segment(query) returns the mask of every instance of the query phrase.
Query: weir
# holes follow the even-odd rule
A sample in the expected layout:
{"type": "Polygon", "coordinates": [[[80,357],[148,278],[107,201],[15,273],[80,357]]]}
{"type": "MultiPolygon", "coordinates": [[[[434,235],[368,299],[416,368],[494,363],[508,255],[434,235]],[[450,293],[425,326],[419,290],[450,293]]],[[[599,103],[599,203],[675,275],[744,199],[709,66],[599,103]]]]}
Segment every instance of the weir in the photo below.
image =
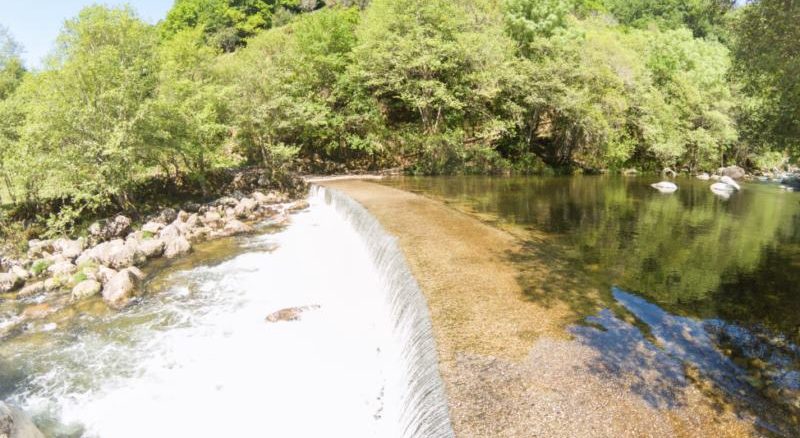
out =
{"type": "Polygon", "coordinates": [[[385,292],[392,332],[400,348],[393,360],[398,366],[392,368],[394,374],[388,377],[386,398],[397,398],[386,405],[400,407],[397,416],[402,437],[446,438],[454,436],[449,416],[447,399],[438,366],[438,359],[427,302],[408,266],[395,238],[386,232],[377,220],[359,203],[339,191],[314,184],[311,188],[311,196],[323,199],[345,218],[361,237],[373,259],[385,292]]]}

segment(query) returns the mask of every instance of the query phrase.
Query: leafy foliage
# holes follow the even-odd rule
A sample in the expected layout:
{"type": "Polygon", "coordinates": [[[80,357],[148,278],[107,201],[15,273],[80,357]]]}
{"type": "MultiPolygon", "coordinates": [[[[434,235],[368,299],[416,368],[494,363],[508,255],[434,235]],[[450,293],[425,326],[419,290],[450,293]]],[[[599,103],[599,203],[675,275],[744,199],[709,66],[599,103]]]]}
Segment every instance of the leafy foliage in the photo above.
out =
{"type": "Polygon", "coordinates": [[[737,8],[728,0],[656,1],[580,0],[328,0],[177,0],[164,22],[154,26],[143,23],[130,8],[89,7],[67,23],[43,71],[26,73],[19,58],[20,47],[0,28],[0,178],[4,199],[40,216],[56,232],[67,231],[88,214],[137,205],[136,190],[150,181],[167,180],[208,192],[213,175],[222,168],[260,164],[277,182],[294,170],[321,172],[398,166],[412,173],[507,172],[592,171],[633,166],[654,171],[666,166],[698,172],[733,163],[772,167],[785,165],[785,151],[800,151],[800,93],[797,84],[798,52],[798,9],[793,2],[762,0],[737,8]]]}

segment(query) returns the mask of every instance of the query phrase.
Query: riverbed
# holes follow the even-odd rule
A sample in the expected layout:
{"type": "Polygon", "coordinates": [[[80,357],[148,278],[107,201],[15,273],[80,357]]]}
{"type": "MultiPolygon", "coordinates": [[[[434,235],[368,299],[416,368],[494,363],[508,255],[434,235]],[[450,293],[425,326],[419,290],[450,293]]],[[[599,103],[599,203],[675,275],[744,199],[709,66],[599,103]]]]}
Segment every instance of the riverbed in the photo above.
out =
{"type": "Polygon", "coordinates": [[[460,436],[791,436],[797,435],[797,348],[793,330],[797,297],[797,195],[769,185],[748,184],[727,200],[713,195],[706,182],[678,178],[679,191],[668,196],[650,188],[651,178],[600,177],[502,178],[473,177],[388,179],[378,184],[362,182],[330,183],[363,203],[398,239],[429,302],[456,434],[460,436]]]}

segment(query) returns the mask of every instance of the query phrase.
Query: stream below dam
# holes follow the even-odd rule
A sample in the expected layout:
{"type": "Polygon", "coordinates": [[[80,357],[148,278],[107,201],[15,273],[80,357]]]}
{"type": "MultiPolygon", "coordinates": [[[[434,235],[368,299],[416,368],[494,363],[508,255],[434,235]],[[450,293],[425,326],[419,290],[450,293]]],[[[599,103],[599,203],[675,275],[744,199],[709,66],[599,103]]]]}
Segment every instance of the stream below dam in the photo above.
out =
{"type": "Polygon", "coordinates": [[[196,437],[251,436],[445,437],[452,436],[432,342],[426,304],[392,240],[356,203],[321,188],[313,188],[308,209],[293,215],[290,224],[280,229],[264,229],[254,235],[202,243],[190,255],[170,265],[152,267],[143,298],[120,312],[111,311],[97,298],[31,323],[23,333],[0,343],[0,397],[24,408],[48,437],[196,437]]]}

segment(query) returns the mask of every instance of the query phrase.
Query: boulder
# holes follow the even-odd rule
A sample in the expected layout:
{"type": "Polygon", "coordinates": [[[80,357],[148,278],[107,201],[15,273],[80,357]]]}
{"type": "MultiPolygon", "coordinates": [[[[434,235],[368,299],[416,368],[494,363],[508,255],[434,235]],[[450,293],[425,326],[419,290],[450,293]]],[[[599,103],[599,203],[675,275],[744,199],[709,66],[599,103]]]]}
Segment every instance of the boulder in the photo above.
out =
{"type": "Polygon", "coordinates": [[[309,204],[307,200],[298,200],[288,206],[288,211],[293,212],[303,210],[309,207],[309,204]]]}
{"type": "Polygon", "coordinates": [[[253,231],[251,227],[235,219],[232,219],[225,224],[223,231],[225,235],[232,235],[250,232],[253,231]]]}
{"type": "Polygon", "coordinates": [[[30,417],[21,410],[4,402],[0,402],[0,437],[9,438],[44,438],[44,436],[34,424],[30,417]]]}
{"type": "Polygon", "coordinates": [[[176,219],[176,221],[165,227],[159,232],[159,238],[160,238],[166,241],[174,239],[182,235],[182,226],[181,228],[182,223],[179,223],[176,219]]]}
{"type": "Polygon", "coordinates": [[[668,167],[662,170],[662,175],[664,176],[671,177],[673,178],[677,176],[677,173],[672,169],[668,167]]]}
{"type": "Polygon", "coordinates": [[[52,291],[62,288],[66,283],[66,279],[61,276],[56,276],[45,279],[43,283],[46,291],[52,291]]]}
{"type": "Polygon", "coordinates": [[[88,279],[80,282],[72,290],[72,297],[77,300],[82,299],[88,298],[97,294],[101,291],[102,287],[101,283],[95,280],[88,279]]]}
{"type": "Polygon", "coordinates": [[[130,269],[123,269],[114,275],[105,285],[102,290],[102,295],[105,302],[111,307],[117,309],[122,308],[129,303],[130,299],[137,294],[141,279],[130,269]]]}
{"type": "Polygon", "coordinates": [[[116,269],[128,267],[136,262],[137,248],[136,241],[132,240],[127,242],[120,239],[117,239],[102,243],[86,251],[77,259],[77,263],[80,264],[90,261],[95,261],[103,265],[116,269]]]}
{"type": "Polygon", "coordinates": [[[268,315],[265,320],[272,323],[283,321],[295,321],[300,319],[302,313],[306,312],[306,311],[319,309],[321,307],[318,305],[309,305],[307,306],[293,307],[281,309],[268,315]]]}
{"type": "Polygon", "coordinates": [[[73,240],[67,239],[58,239],[53,242],[54,252],[68,259],[74,259],[80,255],[85,247],[85,239],[79,239],[73,240]]]}
{"type": "Polygon", "coordinates": [[[92,224],[88,230],[94,242],[101,242],[125,236],[130,231],[131,219],[122,215],[118,215],[113,218],[99,221],[92,224]]]}
{"type": "Polygon", "coordinates": [[[165,224],[158,222],[154,221],[150,221],[148,222],[142,226],[141,231],[153,234],[153,235],[158,234],[161,229],[165,226],[165,224]]]}
{"type": "Polygon", "coordinates": [[[200,211],[203,207],[203,205],[201,204],[196,203],[192,202],[188,202],[182,205],[182,209],[188,212],[192,213],[196,213],[200,211]]]}
{"type": "Polygon", "coordinates": [[[255,200],[248,198],[243,198],[234,208],[234,215],[238,218],[245,218],[251,214],[258,206],[255,200]]]}
{"type": "Polygon", "coordinates": [[[46,269],[50,274],[55,275],[67,275],[71,274],[77,270],[77,266],[69,261],[63,261],[52,264],[46,269]]]}
{"type": "Polygon", "coordinates": [[[221,197],[214,202],[215,205],[226,207],[234,207],[238,205],[238,202],[235,198],[231,197],[221,197]]]}
{"type": "Polygon", "coordinates": [[[164,208],[152,221],[158,222],[165,225],[171,223],[177,219],[178,215],[175,209],[169,208],[164,208]]]}
{"type": "Polygon", "coordinates": [[[143,271],[142,271],[138,268],[134,266],[131,267],[126,269],[129,272],[136,277],[136,278],[141,281],[145,281],[144,280],[146,276],[143,271]]]}
{"type": "Polygon", "coordinates": [[[205,213],[201,220],[206,226],[217,227],[219,226],[222,219],[221,215],[216,211],[211,210],[205,213]]]}
{"type": "Polygon", "coordinates": [[[55,313],[58,309],[54,307],[47,303],[41,303],[28,306],[21,311],[20,316],[23,320],[30,320],[41,319],[46,317],[53,313],[55,313]]]}
{"type": "Polygon", "coordinates": [[[28,250],[27,254],[29,258],[38,258],[42,257],[43,253],[47,252],[51,252],[53,249],[51,240],[42,240],[34,239],[28,241],[28,250]]]}
{"type": "Polygon", "coordinates": [[[269,197],[261,192],[257,191],[254,191],[251,196],[259,205],[264,205],[272,203],[269,197]]]}
{"type": "Polygon", "coordinates": [[[704,172],[697,175],[696,178],[702,180],[708,180],[710,179],[710,175],[707,173],[704,172]]]}
{"type": "Polygon", "coordinates": [[[10,273],[0,273],[0,293],[10,292],[23,284],[23,279],[13,273],[9,272],[10,273]]]}
{"type": "Polygon", "coordinates": [[[211,227],[205,226],[199,227],[195,229],[190,237],[190,241],[201,241],[209,239],[212,235],[214,230],[211,227]]]}
{"type": "Polygon", "coordinates": [[[738,166],[734,165],[733,166],[723,167],[718,169],[717,173],[722,176],[727,176],[734,179],[741,179],[745,177],[746,173],[744,169],[738,166]]]}
{"type": "Polygon", "coordinates": [[[36,295],[46,291],[45,285],[45,281],[39,281],[28,284],[21,289],[17,293],[17,298],[24,298],[36,295]]]}
{"type": "Polygon", "coordinates": [[[194,228],[198,226],[200,222],[198,214],[194,213],[191,213],[186,220],[184,226],[185,224],[184,230],[189,231],[194,228]]]}
{"type": "Polygon", "coordinates": [[[164,238],[164,256],[170,259],[186,253],[191,250],[191,245],[189,241],[184,237],[181,234],[176,237],[164,238]]]}
{"type": "Polygon", "coordinates": [[[18,265],[12,265],[9,270],[9,272],[14,274],[18,276],[19,278],[23,279],[27,279],[31,277],[31,273],[29,271],[18,265]]]}
{"type": "Polygon", "coordinates": [[[101,283],[105,284],[109,282],[117,273],[117,271],[111,268],[102,265],[97,268],[96,277],[101,283]]]}
{"type": "Polygon", "coordinates": [[[153,258],[161,256],[163,254],[165,245],[164,246],[164,241],[159,238],[154,239],[147,239],[139,241],[136,250],[142,257],[147,258],[153,258]]]}

